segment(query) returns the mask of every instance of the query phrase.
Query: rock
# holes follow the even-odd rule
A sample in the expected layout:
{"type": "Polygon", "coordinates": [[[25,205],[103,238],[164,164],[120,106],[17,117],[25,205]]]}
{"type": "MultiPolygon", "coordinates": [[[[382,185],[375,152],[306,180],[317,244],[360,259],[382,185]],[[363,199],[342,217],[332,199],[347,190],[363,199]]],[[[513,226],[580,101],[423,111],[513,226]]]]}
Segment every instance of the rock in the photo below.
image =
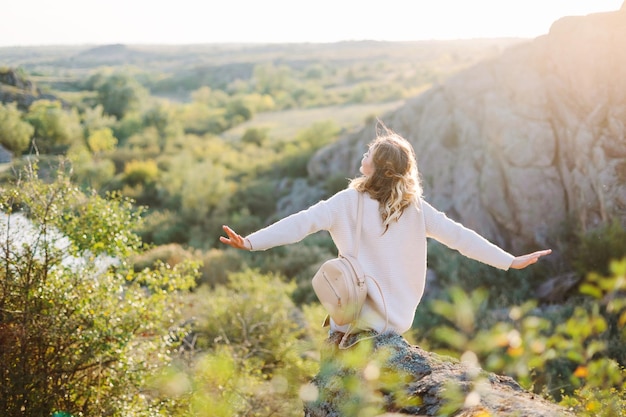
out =
{"type": "MultiPolygon", "coordinates": [[[[427,200],[450,216],[514,253],[548,246],[568,220],[571,226],[584,231],[615,218],[626,219],[626,78],[622,75],[626,64],[626,12],[620,11],[563,18],[553,24],[548,34],[509,48],[496,58],[476,65],[455,75],[405,103],[403,107],[381,118],[386,125],[409,140],[415,148],[427,200]]],[[[361,155],[375,135],[374,125],[370,125],[317,153],[309,164],[309,176],[316,182],[329,175],[357,176],[361,155]]]]}
{"type": "MultiPolygon", "coordinates": [[[[15,102],[20,109],[26,111],[34,101],[45,99],[53,101],[60,100],[56,97],[50,94],[43,94],[35,84],[24,75],[13,69],[7,68],[0,68],[0,103],[8,103],[15,102]]],[[[61,100],[62,106],[67,107],[66,103],[61,100]]]]}
{"type": "Polygon", "coordinates": [[[555,277],[549,278],[538,287],[535,292],[536,297],[543,303],[556,303],[561,302],[566,299],[569,294],[569,292],[576,288],[583,278],[574,272],[569,272],[555,277]]]}
{"type": "Polygon", "coordinates": [[[304,403],[305,417],[337,417],[357,414],[358,410],[368,407],[372,410],[380,410],[379,415],[394,416],[400,415],[435,416],[445,407],[448,414],[460,417],[487,415],[502,417],[574,417],[571,413],[559,406],[523,389],[512,379],[483,371],[471,363],[461,362],[424,351],[419,347],[410,345],[402,336],[395,334],[384,334],[362,342],[347,350],[338,351],[337,344],[341,335],[335,334],[329,337],[322,351],[320,372],[312,381],[318,392],[318,398],[304,403]],[[459,393],[455,398],[454,391],[459,393]]]}
{"type": "Polygon", "coordinates": [[[307,180],[303,178],[295,179],[287,178],[282,180],[278,187],[277,192],[283,194],[285,189],[291,190],[287,195],[278,199],[276,207],[277,211],[274,217],[279,219],[294,213],[319,201],[323,197],[324,193],[322,187],[309,185],[307,180]]]}
{"type": "Polygon", "coordinates": [[[11,163],[13,158],[13,156],[11,152],[7,150],[4,146],[0,145],[0,164],[4,164],[11,163]]]}

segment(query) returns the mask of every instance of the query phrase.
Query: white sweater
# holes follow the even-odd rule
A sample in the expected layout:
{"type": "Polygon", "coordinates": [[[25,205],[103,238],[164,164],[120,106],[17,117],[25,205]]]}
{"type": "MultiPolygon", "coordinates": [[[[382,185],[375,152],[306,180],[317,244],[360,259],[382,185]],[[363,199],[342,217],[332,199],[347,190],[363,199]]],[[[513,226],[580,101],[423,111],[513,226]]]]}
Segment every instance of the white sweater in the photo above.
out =
{"type": "MultiPolygon", "coordinates": [[[[389,324],[385,330],[386,316],[379,290],[371,280],[367,280],[368,294],[361,316],[360,327],[381,332],[387,330],[402,334],[411,328],[416,310],[424,291],[426,272],[426,237],[433,238],[468,257],[504,270],[509,269],[514,257],[471,230],[454,221],[422,200],[418,207],[407,207],[398,221],[391,224],[385,234],[378,208],[380,203],[364,194],[363,223],[358,259],[365,274],[374,277],[380,285],[387,308],[389,324]]],[[[247,237],[255,251],[298,242],[310,234],[323,230],[329,231],[339,253],[351,253],[356,233],[356,217],[359,191],[349,188],[339,192],[327,200],[321,201],[307,209],[294,214],[252,234],[247,237]]],[[[346,331],[348,326],[338,326],[331,321],[331,330],[346,331]]]]}

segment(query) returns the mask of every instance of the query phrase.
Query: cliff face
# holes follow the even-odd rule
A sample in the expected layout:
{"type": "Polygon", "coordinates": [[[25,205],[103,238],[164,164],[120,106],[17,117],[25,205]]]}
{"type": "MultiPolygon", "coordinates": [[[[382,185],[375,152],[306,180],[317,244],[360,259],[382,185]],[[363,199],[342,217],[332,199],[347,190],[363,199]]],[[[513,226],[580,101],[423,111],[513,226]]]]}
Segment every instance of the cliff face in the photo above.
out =
{"type": "MultiPolygon", "coordinates": [[[[623,6],[620,11],[564,18],[554,23],[548,34],[506,50],[500,57],[462,72],[409,101],[399,110],[381,118],[386,125],[411,141],[416,151],[426,197],[438,208],[497,243],[513,251],[544,246],[565,220],[574,221],[579,228],[586,229],[614,217],[626,218],[626,12],[623,6]]],[[[373,125],[319,152],[309,164],[310,177],[323,180],[330,172],[348,176],[356,176],[362,153],[375,134],[373,125]]]]}

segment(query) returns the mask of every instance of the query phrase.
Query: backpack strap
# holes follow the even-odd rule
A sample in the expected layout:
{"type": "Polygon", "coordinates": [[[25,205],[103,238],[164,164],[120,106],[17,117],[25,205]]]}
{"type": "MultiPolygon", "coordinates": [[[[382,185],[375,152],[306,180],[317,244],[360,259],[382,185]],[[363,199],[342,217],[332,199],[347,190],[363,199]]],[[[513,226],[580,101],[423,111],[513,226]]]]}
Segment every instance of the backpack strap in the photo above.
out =
{"type": "MultiPolygon", "coordinates": [[[[348,345],[346,345],[347,339],[352,333],[353,322],[346,331],[343,336],[338,346],[341,350],[347,349],[364,340],[374,338],[379,334],[375,334],[371,336],[361,338],[357,338],[355,341],[348,345]]],[[[385,332],[387,329],[389,320],[387,306],[385,300],[384,295],[380,286],[376,279],[370,276],[366,276],[366,278],[370,278],[374,282],[380,293],[383,304],[385,310],[386,322],[384,329],[381,333],[385,332]]]]}

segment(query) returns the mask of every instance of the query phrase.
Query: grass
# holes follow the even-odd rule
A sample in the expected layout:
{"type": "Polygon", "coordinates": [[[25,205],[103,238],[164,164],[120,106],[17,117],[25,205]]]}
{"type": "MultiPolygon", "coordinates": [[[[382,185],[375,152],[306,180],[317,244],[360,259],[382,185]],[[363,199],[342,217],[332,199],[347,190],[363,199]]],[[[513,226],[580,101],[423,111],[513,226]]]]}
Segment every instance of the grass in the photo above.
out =
{"type": "Polygon", "coordinates": [[[286,139],[293,138],[299,131],[308,127],[316,122],[332,120],[344,131],[354,129],[362,126],[369,116],[381,117],[405,104],[403,100],[385,103],[361,104],[346,105],[309,109],[297,109],[274,112],[260,113],[250,120],[227,131],[222,134],[224,138],[233,140],[241,137],[247,129],[254,128],[268,129],[269,136],[276,139],[286,139]]]}

